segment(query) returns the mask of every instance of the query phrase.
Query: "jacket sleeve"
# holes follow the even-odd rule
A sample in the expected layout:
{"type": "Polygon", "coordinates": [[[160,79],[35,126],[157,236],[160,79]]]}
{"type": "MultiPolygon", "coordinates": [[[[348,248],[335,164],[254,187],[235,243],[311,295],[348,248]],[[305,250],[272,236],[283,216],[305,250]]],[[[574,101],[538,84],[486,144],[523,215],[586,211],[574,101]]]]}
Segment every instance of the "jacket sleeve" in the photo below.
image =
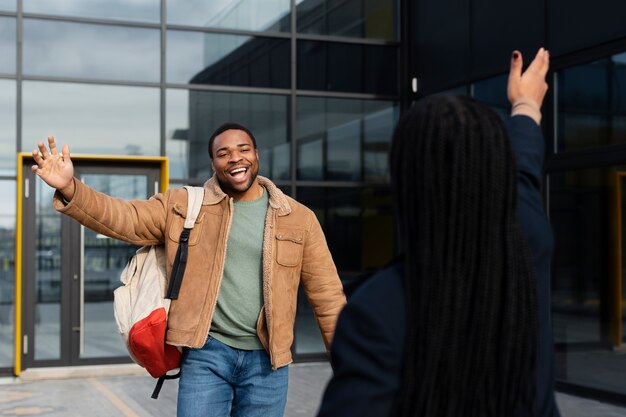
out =
{"type": "Polygon", "coordinates": [[[167,207],[167,197],[168,193],[155,195],[148,200],[132,200],[128,201],[112,197],[96,191],[75,178],[76,191],[71,201],[66,204],[58,190],[53,196],[53,205],[56,210],[73,218],[83,225],[101,234],[137,245],[149,245],[158,244],[164,242],[167,207]]]}
{"type": "Polygon", "coordinates": [[[308,300],[312,307],[327,350],[329,350],[335,328],[337,318],[346,301],[342,285],[330,252],[328,248],[324,234],[318,221],[313,212],[310,212],[310,226],[303,250],[303,256],[301,272],[301,281],[308,300]]]}
{"type": "Polygon", "coordinates": [[[351,416],[360,417],[385,417],[390,415],[400,384],[401,366],[403,355],[404,331],[404,308],[402,291],[399,285],[397,277],[385,276],[377,282],[367,281],[350,299],[339,318],[331,352],[333,375],[326,388],[317,417],[351,416]]]}
{"type": "Polygon", "coordinates": [[[544,160],[545,144],[539,127],[535,121],[525,116],[514,116],[508,120],[508,127],[515,156],[518,172],[517,195],[517,213],[522,232],[527,241],[537,282],[538,327],[538,340],[536,386],[537,415],[543,417],[556,417],[560,416],[554,395],[554,345],[552,333],[550,313],[551,307],[551,265],[554,243],[550,223],[544,209],[541,192],[542,173],[544,160]]]}
{"type": "Polygon", "coordinates": [[[518,218],[524,234],[527,239],[536,271],[539,280],[549,280],[549,267],[553,246],[553,239],[550,225],[544,209],[541,191],[545,146],[544,140],[539,127],[533,120],[526,116],[514,116],[508,120],[508,127],[517,166],[518,175],[517,188],[517,204],[518,218]]]}

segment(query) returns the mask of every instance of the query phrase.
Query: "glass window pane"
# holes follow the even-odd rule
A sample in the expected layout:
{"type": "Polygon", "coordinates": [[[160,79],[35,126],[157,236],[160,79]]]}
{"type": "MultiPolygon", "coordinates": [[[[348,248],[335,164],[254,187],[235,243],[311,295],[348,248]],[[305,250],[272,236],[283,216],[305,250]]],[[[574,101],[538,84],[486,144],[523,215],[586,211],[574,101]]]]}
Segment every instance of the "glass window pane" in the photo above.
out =
{"type": "Polygon", "coordinates": [[[349,0],[340,2],[328,0],[297,0],[297,24],[298,32],[304,33],[362,38],[373,38],[389,40],[398,40],[399,24],[398,14],[399,2],[395,0],[349,0]]]}
{"type": "Polygon", "coordinates": [[[167,62],[167,80],[171,83],[181,83],[208,84],[284,88],[290,88],[290,40],[280,39],[181,31],[168,31],[167,62]]]}
{"type": "Polygon", "coordinates": [[[123,20],[131,21],[160,22],[160,0],[92,0],[88,1],[80,0],[51,1],[47,0],[28,0],[23,2],[24,13],[36,13],[66,16],[123,20]]]}
{"type": "Polygon", "coordinates": [[[297,88],[304,90],[314,90],[348,92],[393,95],[398,95],[398,82],[397,75],[399,71],[398,60],[398,48],[394,46],[380,46],[314,41],[298,41],[298,57],[297,88]]]}
{"type": "Polygon", "coordinates": [[[160,81],[160,31],[156,29],[135,28],[26,19],[24,23],[24,73],[28,75],[75,77],[90,79],[99,79],[154,82],[160,81]]]}
{"type": "Polygon", "coordinates": [[[167,9],[167,23],[217,28],[239,29],[240,30],[285,32],[290,30],[290,0],[228,0],[214,1],[192,0],[170,0],[166,1],[167,9]]]}
{"type": "Polygon", "coordinates": [[[622,53],[609,58],[565,69],[556,74],[558,83],[557,146],[559,152],[586,149],[601,146],[626,143],[626,54],[622,53]]]}
{"type": "Polygon", "coordinates": [[[614,87],[614,91],[612,104],[616,113],[620,115],[626,115],[626,52],[621,54],[615,55],[612,58],[613,77],[612,82],[614,87]]]}
{"type": "Polygon", "coordinates": [[[208,154],[208,140],[212,132],[222,124],[230,121],[245,125],[255,136],[259,154],[259,174],[277,180],[290,178],[290,141],[288,137],[288,97],[279,95],[213,92],[190,90],[167,90],[166,151],[171,163],[171,178],[191,178],[204,180],[212,175],[210,160],[208,154]]]}
{"type": "Polygon", "coordinates": [[[35,182],[36,192],[36,221],[35,240],[36,244],[35,263],[35,325],[34,356],[35,360],[60,359],[61,349],[61,215],[50,204],[54,190],[37,177],[35,182]]]}
{"type": "Polygon", "coordinates": [[[16,19],[8,17],[0,17],[0,56],[3,56],[0,60],[0,73],[16,74],[16,19]]]}
{"type": "Polygon", "coordinates": [[[158,88],[94,85],[24,81],[23,86],[23,136],[22,147],[24,151],[31,151],[37,141],[42,141],[49,135],[55,135],[60,144],[69,144],[72,152],[90,154],[135,155],[160,155],[160,94],[158,88]]]}
{"type": "Polygon", "coordinates": [[[16,149],[16,82],[12,80],[0,80],[0,148],[6,150],[0,154],[0,175],[16,175],[15,169],[16,159],[15,153],[16,149]]]}
{"type": "Polygon", "coordinates": [[[610,143],[626,143],[626,52],[612,57],[612,104],[613,114],[610,123],[611,128],[609,132],[609,139],[610,143]]]}
{"type": "Polygon", "coordinates": [[[389,180],[388,154],[391,146],[391,138],[397,121],[399,117],[399,108],[396,103],[388,107],[380,109],[373,108],[364,115],[363,122],[363,164],[364,180],[369,181],[385,181],[389,180]]]}
{"type": "MultiPolygon", "coordinates": [[[[122,241],[106,237],[87,228],[83,228],[82,251],[83,296],[81,302],[83,310],[83,348],[80,354],[80,358],[93,358],[119,356],[127,356],[127,351],[121,337],[113,337],[119,332],[114,315],[113,291],[121,286],[120,275],[123,269],[139,247],[122,241]]],[[[86,184],[110,196],[127,200],[136,199],[143,199],[152,194],[145,175],[122,174],[118,175],[104,174],[87,174],[78,176],[86,184]]]]}
{"type": "Polygon", "coordinates": [[[487,104],[499,114],[503,118],[510,115],[510,104],[507,95],[507,89],[508,75],[501,75],[489,79],[477,82],[472,85],[473,97],[487,104]]]}
{"type": "Polygon", "coordinates": [[[15,198],[15,181],[0,181],[0,193],[3,197],[0,201],[0,368],[5,367],[9,367],[13,365],[14,352],[14,286],[15,278],[14,271],[15,261],[14,257],[15,249],[15,228],[16,214],[15,209],[16,205],[15,198]]]}
{"type": "MultiPolygon", "coordinates": [[[[313,210],[322,225],[328,245],[338,270],[341,279],[347,292],[360,275],[367,271],[381,267],[391,260],[394,252],[393,241],[393,220],[391,196],[389,187],[347,188],[300,187],[297,191],[297,200],[313,210]]],[[[312,311],[300,290],[297,310],[295,347],[296,353],[324,352],[324,347],[312,311]]]]}
{"type": "Polygon", "coordinates": [[[344,124],[329,128],[327,131],[327,170],[330,178],[341,180],[349,180],[358,181],[361,177],[361,155],[360,120],[348,122],[344,124]]]}
{"type": "Polygon", "coordinates": [[[343,187],[334,188],[308,187],[300,187],[297,191],[297,200],[314,211],[322,226],[332,255],[343,282],[348,282],[365,271],[375,269],[384,265],[393,257],[393,221],[391,195],[388,187],[347,188],[343,187]]]}
{"type": "Polygon", "coordinates": [[[626,259],[624,255],[626,231],[622,220],[622,230],[617,227],[616,214],[626,215],[626,182],[622,179],[621,185],[615,181],[616,174],[626,175],[626,165],[617,167],[578,170],[561,173],[554,173],[549,176],[550,204],[550,217],[555,236],[555,250],[552,273],[552,317],[556,347],[556,375],[558,380],[622,395],[626,394],[626,387],[623,383],[624,354],[613,348],[617,329],[621,329],[621,342],[623,347],[625,327],[626,285],[624,270],[626,259]],[[622,262],[621,270],[615,267],[614,253],[619,255],[622,262]],[[621,201],[614,197],[619,185],[622,196],[621,201]],[[617,291],[618,285],[622,287],[622,293],[617,291]],[[620,244],[622,249],[620,254],[617,250],[620,244]]]}
{"type": "Polygon", "coordinates": [[[385,101],[299,97],[297,108],[297,179],[303,180],[380,181],[387,181],[389,177],[387,160],[392,133],[399,114],[399,108],[397,103],[385,101]]]}
{"type": "Polygon", "coordinates": [[[11,11],[15,12],[17,9],[17,0],[0,0],[0,10],[11,11]]]}

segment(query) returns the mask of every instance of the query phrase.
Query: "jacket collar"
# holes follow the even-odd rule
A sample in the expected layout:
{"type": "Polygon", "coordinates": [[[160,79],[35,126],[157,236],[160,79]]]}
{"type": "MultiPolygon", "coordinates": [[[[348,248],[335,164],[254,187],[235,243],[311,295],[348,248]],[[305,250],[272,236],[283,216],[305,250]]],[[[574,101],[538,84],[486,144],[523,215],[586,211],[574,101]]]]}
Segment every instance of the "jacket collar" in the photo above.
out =
{"type": "MultiPolygon", "coordinates": [[[[269,204],[272,208],[276,209],[279,216],[287,215],[291,213],[291,207],[285,194],[268,179],[261,176],[257,176],[259,184],[266,189],[269,195],[269,204]]],[[[228,197],[226,193],[223,192],[215,175],[214,175],[204,183],[204,190],[205,190],[203,202],[204,205],[213,205],[217,204],[224,199],[228,197]]]]}

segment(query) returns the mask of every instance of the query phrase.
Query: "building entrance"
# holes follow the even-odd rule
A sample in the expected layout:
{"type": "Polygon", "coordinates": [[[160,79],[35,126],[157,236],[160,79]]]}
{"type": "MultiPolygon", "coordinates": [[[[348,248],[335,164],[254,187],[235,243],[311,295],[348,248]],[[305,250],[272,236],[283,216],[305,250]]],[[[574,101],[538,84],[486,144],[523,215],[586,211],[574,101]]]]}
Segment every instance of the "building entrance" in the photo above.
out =
{"type": "MultiPolygon", "coordinates": [[[[96,233],[57,212],[52,206],[53,190],[30,171],[30,160],[23,163],[22,219],[21,294],[22,305],[20,321],[21,337],[16,339],[20,345],[21,363],[17,364],[16,371],[32,367],[65,366],[122,363],[130,361],[118,331],[113,314],[113,291],[120,285],[119,274],[138,247],[96,233]]],[[[130,159],[121,163],[116,158],[110,161],[82,160],[73,157],[76,178],[100,192],[123,199],[145,199],[161,190],[161,165],[153,163],[133,163],[130,159]]]]}

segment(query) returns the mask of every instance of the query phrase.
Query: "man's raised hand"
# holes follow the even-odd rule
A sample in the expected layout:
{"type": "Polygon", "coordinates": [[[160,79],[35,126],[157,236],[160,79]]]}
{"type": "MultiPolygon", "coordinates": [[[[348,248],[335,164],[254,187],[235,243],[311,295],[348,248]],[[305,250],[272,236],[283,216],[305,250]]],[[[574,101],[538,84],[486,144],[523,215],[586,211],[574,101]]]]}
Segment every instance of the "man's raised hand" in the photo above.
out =
{"type": "Polygon", "coordinates": [[[71,200],[75,191],[73,178],[74,176],[74,168],[70,156],[69,147],[67,144],[63,146],[61,154],[58,150],[53,136],[49,136],[48,141],[49,151],[43,142],[38,142],[38,149],[33,150],[32,153],[36,165],[32,165],[31,170],[45,182],[52,187],[60,191],[67,201],[71,200]]]}

